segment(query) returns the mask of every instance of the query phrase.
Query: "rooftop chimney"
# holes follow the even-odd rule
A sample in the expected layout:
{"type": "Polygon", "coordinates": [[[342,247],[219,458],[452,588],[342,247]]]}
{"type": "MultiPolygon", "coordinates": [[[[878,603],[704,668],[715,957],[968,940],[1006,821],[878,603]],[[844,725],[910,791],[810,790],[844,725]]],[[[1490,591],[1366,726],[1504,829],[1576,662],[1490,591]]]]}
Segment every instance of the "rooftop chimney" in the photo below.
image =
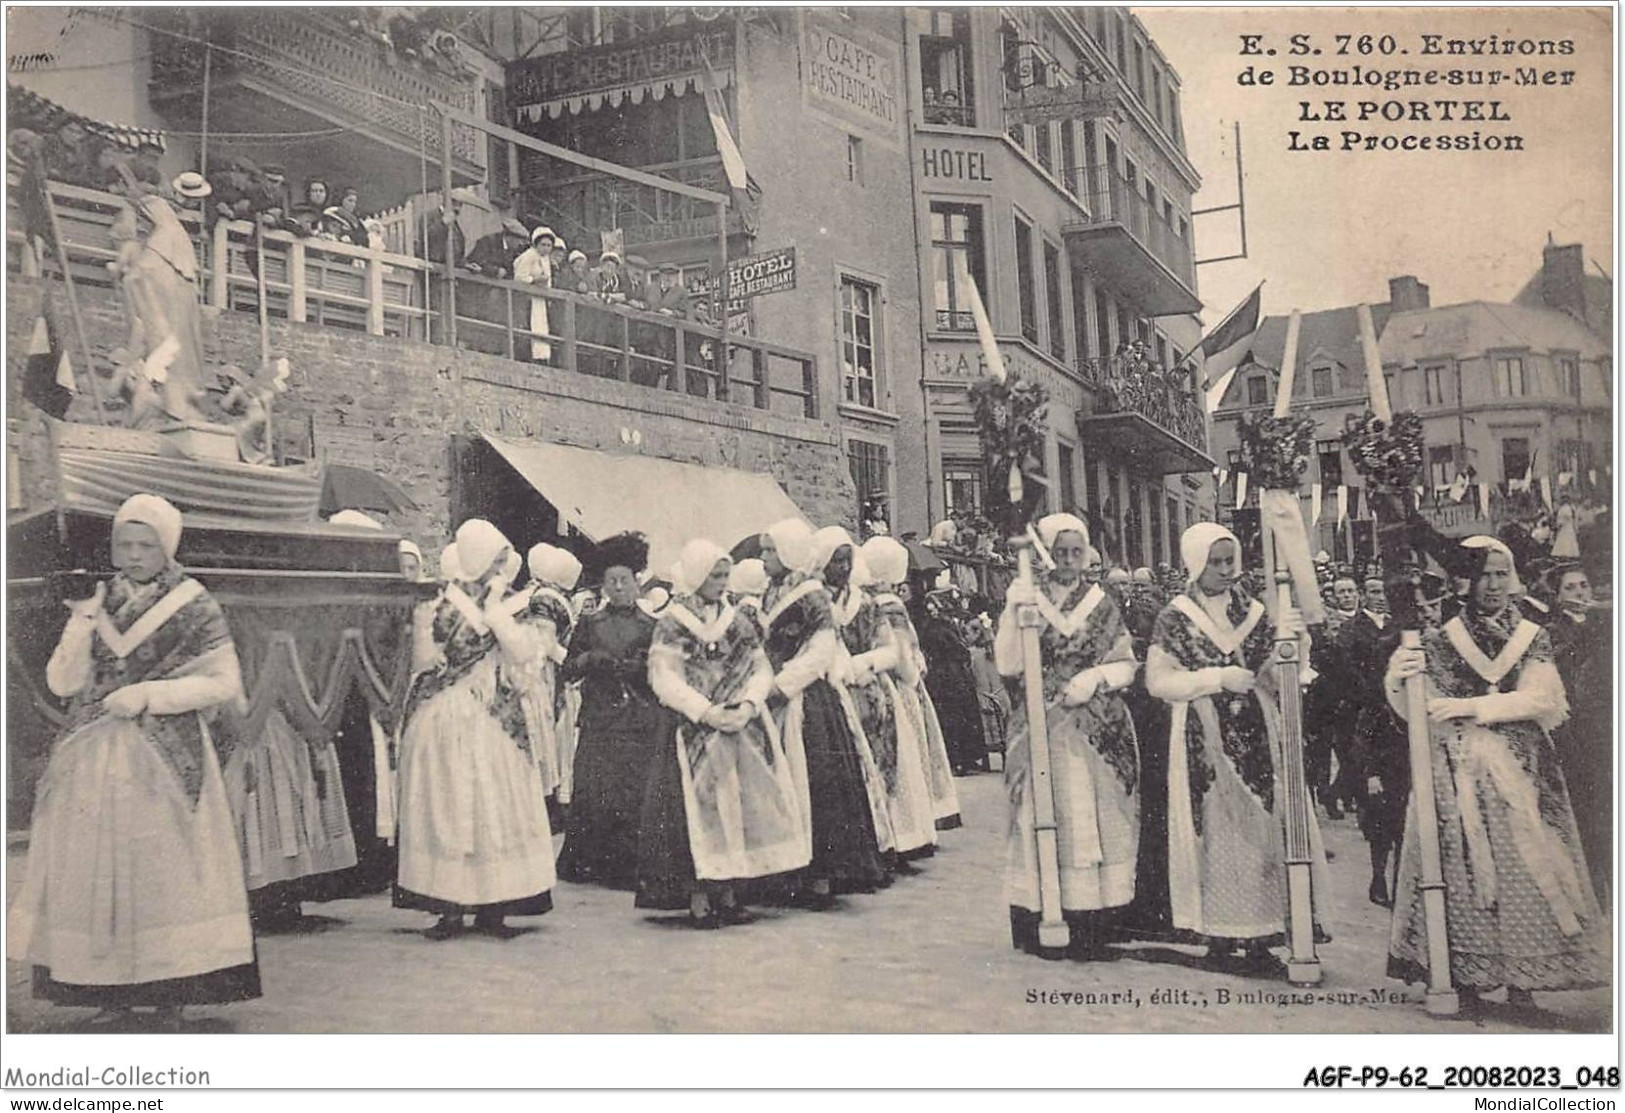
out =
{"type": "Polygon", "coordinates": [[[1547,307],[1567,312],[1581,321],[1586,321],[1583,246],[1578,244],[1564,245],[1549,243],[1543,248],[1543,265],[1540,277],[1540,295],[1542,301],[1547,307]]]}
{"type": "Polygon", "coordinates": [[[1419,281],[1415,276],[1407,275],[1389,279],[1390,297],[1390,311],[1395,314],[1407,311],[1429,309],[1430,305],[1429,287],[1419,281]]]}

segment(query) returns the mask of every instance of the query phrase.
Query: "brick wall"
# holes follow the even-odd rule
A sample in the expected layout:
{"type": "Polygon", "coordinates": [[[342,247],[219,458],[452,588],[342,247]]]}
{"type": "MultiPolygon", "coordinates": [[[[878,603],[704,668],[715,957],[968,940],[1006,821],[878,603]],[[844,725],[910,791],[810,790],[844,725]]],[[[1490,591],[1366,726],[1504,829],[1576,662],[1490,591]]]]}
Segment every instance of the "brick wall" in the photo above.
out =
{"type": "MultiPolygon", "coordinates": [[[[277,422],[312,427],[316,454],[327,461],[365,467],[401,483],[421,509],[392,523],[433,552],[450,534],[451,436],[484,431],[614,452],[626,451],[621,430],[641,432],[642,455],[771,474],[813,522],[853,525],[855,495],[834,425],[516,363],[497,357],[315,325],[271,321],[271,349],[288,357],[293,368],[288,392],[277,399],[277,422]]],[[[45,421],[37,410],[21,401],[19,386],[32,326],[41,304],[42,283],[12,276],[7,295],[9,446],[14,449],[27,509],[52,497],[45,421]]],[[[253,315],[228,312],[205,324],[208,362],[251,365],[257,360],[258,332],[253,315]]],[[[91,345],[101,358],[127,336],[127,320],[110,290],[80,287],[80,301],[91,345]]],[[[51,282],[56,314],[68,321],[59,283],[51,282]]]]}

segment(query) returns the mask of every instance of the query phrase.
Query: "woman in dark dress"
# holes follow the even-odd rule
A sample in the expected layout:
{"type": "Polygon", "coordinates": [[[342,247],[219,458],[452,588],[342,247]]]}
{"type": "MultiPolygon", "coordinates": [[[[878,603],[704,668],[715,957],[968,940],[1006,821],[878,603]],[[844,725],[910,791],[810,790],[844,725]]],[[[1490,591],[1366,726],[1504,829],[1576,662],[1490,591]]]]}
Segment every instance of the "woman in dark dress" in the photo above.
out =
{"type": "Polygon", "coordinates": [[[648,656],[656,621],[638,607],[637,576],[647,565],[648,544],[640,534],[624,534],[606,541],[593,556],[604,600],[603,607],[580,620],[559,675],[564,683],[581,680],[581,693],[572,792],[559,873],[567,882],[604,884],[612,888],[631,890],[636,884],[639,818],[650,764],[668,728],[668,714],[657,701],[648,682],[648,656]]]}
{"type": "Polygon", "coordinates": [[[828,590],[814,574],[817,556],[810,527],[798,520],[785,520],[763,533],[761,558],[771,583],[763,602],[766,651],[776,676],[769,703],[794,776],[805,839],[809,841],[811,862],[802,879],[799,901],[814,910],[831,909],[835,892],[872,891],[889,880],[878,844],[862,759],[840,699],[827,677],[840,651],[828,590]]]}
{"type": "Polygon", "coordinates": [[[939,717],[953,770],[957,774],[988,770],[988,749],[984,735],[976,676],[973,672],[968,644],[948,591],[916,592],[915,598],[921,600],[913,615],[921,649],[926,661],[925,686],[939,717]]]}

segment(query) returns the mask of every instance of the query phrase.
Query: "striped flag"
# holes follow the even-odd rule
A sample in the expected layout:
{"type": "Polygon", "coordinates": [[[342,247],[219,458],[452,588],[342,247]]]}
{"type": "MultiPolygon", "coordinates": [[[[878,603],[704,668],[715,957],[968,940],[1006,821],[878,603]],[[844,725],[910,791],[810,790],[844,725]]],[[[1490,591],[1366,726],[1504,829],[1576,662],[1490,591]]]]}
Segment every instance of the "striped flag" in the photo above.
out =
{"type": "Polygon", "coordinates": [[[1262,282],[1248,297],[1227,315],[1213,331],[1203,339],[1201,346],[1206,377],[1203,385],[1207,398],[1207,409],[1210,414],[1217,408],[1238,368],[1251,356],[1251,345],[1260,323],[1262,282]]]}
{"type": "Polygon", "coordinates": [[[758,226],[757,205],[762,192],[760,186],[750,174],[738,146],[716,76],[708,60],[704,60],[703,80],[705,104],[717,147],[729,185],[735,207],[739,212],[747,233],[754,234],[758,226]]]}

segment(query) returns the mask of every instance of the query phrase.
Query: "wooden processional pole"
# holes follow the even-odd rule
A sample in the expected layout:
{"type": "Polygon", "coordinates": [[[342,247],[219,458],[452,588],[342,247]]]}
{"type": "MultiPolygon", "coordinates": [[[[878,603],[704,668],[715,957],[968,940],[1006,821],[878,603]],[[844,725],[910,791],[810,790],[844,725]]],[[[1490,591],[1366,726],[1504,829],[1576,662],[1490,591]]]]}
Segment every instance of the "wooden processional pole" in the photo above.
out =
{"type": "MultiPolygon", "coordinates": [[[[1321,965],[1315,950],[1310,831],[1312,822],[1311,805],[1304,772],[1302,706],[1299,686],[1300,662],[1298,636],[1282,636],[1282,620],[1293,604],[1291,577],[1286,551],[1276,530],[1270,529],[1269,543],[1273,546],[1277,635],[1275,646],[1275,664],[1283,732],[1281,743],[1282,807],[1288,892],[1288,931],[1290,950],[1287,966],[1288,981],[1296,985],[1317,985],[1321,979],[1321,965]]],[[[1279,419],[1289,416],[1301,320],[1299,311],[1293,310],[1289,319],[1273,417],[1279,419]]],[[[1295,513],[1298,492],[1292,491],[1295,513]]]]}
{"type": "MultiPolygon", "coordinates": [[[[1405,681],[1407,731],[1412,787],[1407,819],[1415,824],[1420,861],[1420,880],[1428,954],[1428,983],[1423,1008],[1432,1015],[1456,1015],[1460,1001],[1451,981],[1445,895],[1432,762],[1425,675],[1418,675],[1405,681]]],[[[1374,324],[1369,307],[1363,304],[1356,309],[1373,414],[1391,427],[1392,416],[1374,324]]],[[[1397,608],[1406,625],[1401,634],[1401,648],[1420,649],[1422,644],[1414,605],[1397,608]]]]}

